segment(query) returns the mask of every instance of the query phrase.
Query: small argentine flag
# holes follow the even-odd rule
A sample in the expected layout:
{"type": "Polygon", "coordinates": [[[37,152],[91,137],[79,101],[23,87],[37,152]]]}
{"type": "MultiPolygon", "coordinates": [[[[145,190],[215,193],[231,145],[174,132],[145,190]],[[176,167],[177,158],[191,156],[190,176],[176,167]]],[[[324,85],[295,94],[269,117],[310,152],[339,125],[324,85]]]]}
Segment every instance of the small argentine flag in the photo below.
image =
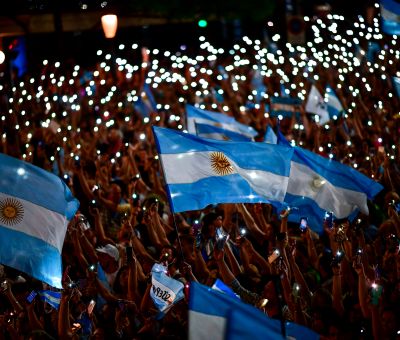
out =
{"type": "Polygon", "coordinates": [[[240,134],[250,139],[254,138],[258,133],[251,127],[237,122],[234,118],[222,113],[204,110],[195,107],[190,105],[186,105],[187,121],[187,126],[188,132],[192,134],[196,134],[196,123],[201,124],[205,124],[221,128],[235,133],[240,134]]]}
{"type": "Polygon", "coordinates": [[[183,299],[184,295],[183,291],[184,287],[183,283],[172,278],[167,276],[166,273],[167,268],[157,263],[153,265],[151,272],[152,276],[152,286],[150,290],[150,295],[154,303],[158,310],[164,314],[175,304],[182,299],[183,299]]]}
{"type": "Polygon", "coordinates": [[[41,300],[44,301],[53,307],[53,308],[58,310],[60,304],[61,298],[61,292],[57,292],[48,290],[43,290],[38,292],[39,295],[41,300]]]}

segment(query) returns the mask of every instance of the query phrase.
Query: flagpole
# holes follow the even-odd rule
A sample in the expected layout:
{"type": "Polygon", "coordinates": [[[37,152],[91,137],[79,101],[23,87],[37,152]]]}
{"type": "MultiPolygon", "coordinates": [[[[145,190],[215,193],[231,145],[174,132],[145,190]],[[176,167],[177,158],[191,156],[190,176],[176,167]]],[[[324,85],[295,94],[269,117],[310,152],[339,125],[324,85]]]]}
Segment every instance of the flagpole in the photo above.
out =
{"type": "Polygon", "coordinates": [[[161,155],[161,151],[159,143],[153,128],[152,126],[153,135],[158,153],[164,179],[165,183],[165,188],[167,193],[167,197],[172,214],[174,226],[177,236],[180,252],[183,262],[185,262],[185,260],[182,246],[176,221],[173,203],[171,197],[171,193],[168,186],[165,181],[166,177],[165,174],[163,161],[161,155]]]}
{"type": "Polygon", "coordinates": [[[274,285],[277,293],[279,304],[279,317],[281,325],[281,330],[282,336],[285,340],[286,338],[286,330],[285,321],[283,313],[283,306],[284,306],[283,302],[283,298],[280,279],[280,275],[278,274],[279,275],[274,275],[273,280],[274,285]]]}

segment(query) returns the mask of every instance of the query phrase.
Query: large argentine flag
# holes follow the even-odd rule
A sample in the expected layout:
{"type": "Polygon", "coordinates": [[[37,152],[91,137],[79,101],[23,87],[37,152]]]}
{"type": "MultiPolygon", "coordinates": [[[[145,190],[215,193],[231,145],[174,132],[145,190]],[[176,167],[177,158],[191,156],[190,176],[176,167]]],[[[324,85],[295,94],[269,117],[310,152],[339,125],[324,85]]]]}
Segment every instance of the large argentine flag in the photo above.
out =
{"type": "Polygon", "coordinates": [[[387,34],[394,35],[400,35],[400,3],[394,0],[381,0],[381,7],[382,27],[382,31],[387,34]]]}
{"type": "Polygon", "coordinates": [[[290,162],[293,152],[292,148],[263,143],[222,141],[205,139],[189,134],[163,128],[153,127],[156,143],[163,167],[166,181],[170,194],[172,208],[176,212],[201,209],[210,204],[223,203],[244,203],[267,202],[273,201],[282,202],[286,192],[290,167],[290,162]]]}
{"type": "Polygon", "coordinates": [[[214,126],[222,128],[245,136],[250,139],[255,137],[257,133],[253,128],[238,122],[232,117],[226,115],[222,113],[214,112],[200,109],[190,105],[186,105],[187,121],[187,126],[188,132],[192,134],[196,134],[196,128],[195,123],[205,124],[214,126]]]}
{"type": "MultiPolygon", "coordinates": [[[[189,308],[189,340],[205,340],[212,339],[216,340],[255,339],[283,339],[280,321],[270,318],[254,307],[246,304],[235,298],[195,282],[192,282],[190,287],[189,308]]],[[[285,322],[286,336],[299,339],[308,339],[313,340],[320,339],[318,335],[310,330],[295,323],[285,322]]]]}
{"type": "Polygon", "coordinates": [[[30,164],[5,155],[0,153],[0,263],[15,268],[28,274],[57,288],[62,288],[61,283],[62,272],[61,253],[68,222],[74,215],[80,203],[73,197],[69,189],[60,178],[44,170],[30,164]]]}
{"type": "Polygon", "coordinates": [[[242,134],[235,132],[219,127],[207,124],[195,123],[196,129],[196,135],[203,138],[208,138],[218,140],[244,141],[252,141],[252,138],[246,136],[242,134]]]}
{"type": "MultiPolygon", "coordinates": [[[[332,212],[335,217],[340,219],[348,217],[358,209],[363,213],[368,215],[367,199],[371,199],[384,188],[380,184],[376,182],[352,168],[335,161],[326,158],[309,151],[296,146],[291,165],[289,182],[284,202],[290,206],[299,208],[292,211],[289,217],[289,221],[298,222],[301,217],[307,217],[310,225],[315,232],[322,232],[323,226],[323,221],[327,212],[332,212]]],[[[278,131],[278,144],[285,145],[288,143],[282,134],[278,131]]]]}

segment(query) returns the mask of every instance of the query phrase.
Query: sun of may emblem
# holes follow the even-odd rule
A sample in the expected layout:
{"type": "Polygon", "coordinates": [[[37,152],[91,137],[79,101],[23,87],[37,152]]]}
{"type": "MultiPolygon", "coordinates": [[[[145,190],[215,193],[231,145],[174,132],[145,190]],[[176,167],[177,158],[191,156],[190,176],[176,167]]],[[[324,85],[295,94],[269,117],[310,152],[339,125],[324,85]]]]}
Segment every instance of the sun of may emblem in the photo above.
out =
{"type": "Polygon", "coordinates": [[[0,222],[10,226],[13,225],[20,223],[22,221],[24,213],[23,206],[21,202],[13,198],[7,198],[5,199],[0,201],[0,222]]]}
{"type": "Polygon", "coordinates": [[[221,152],[213,152],[210,157],[211,159],[211,164],[213,171],[220,175],[226,175],[231,174],[235,171],[234,170],[229,161],[227,157],[221,152]]]}

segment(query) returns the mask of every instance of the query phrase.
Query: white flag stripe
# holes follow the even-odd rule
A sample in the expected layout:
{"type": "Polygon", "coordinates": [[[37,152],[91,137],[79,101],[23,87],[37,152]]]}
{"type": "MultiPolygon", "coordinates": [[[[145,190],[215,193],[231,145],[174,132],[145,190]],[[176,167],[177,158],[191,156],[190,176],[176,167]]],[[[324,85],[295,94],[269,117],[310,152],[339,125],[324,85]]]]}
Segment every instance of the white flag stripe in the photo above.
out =
{"type": "Polygon", "coordinates": [[[183,184],[196,182],[204,178],[215,176],[221,176],[213,170],[211,165],[210,156],[213,152],[194,152],[190,153],[170,154],[161,154],[162,162],[167,184],[183,184]]]}
{"type": "MultiPolygon", "coordinates": [[[[214,177],[224,175],[219,174],[212,168],[211,159],[212,152],[191,152],[193,153],[171,154],[162,154],[161,156],[165,174],[166,174],[166,181],[169,185],[174,184],[184,184],[193,183],[205,178],[214,177]]],[[[232,160],[227,157],[232,166],[233,170],[230,174],[238,173],[243,179],[247,181],[254,191],[270,199],[275,199],[279,201],[283,201],[289,178],[285,176],[278,175],[267,171],[259,170],[254,170],[244,169],[236,165],[232,160]]]]}
{"type": "Polygon", "coordinates": [[[23,219],[12,224],[10,219],[10,225],[5,223],[0,222],[1,225],[6,228],[22,232],[26,234],[40,239],[53,246],[58,249],[61,254],[61,252],[65,234],[65,228],[59,226],[66,226],[68,222],[65,216],[20,198],[0,193],[0,202],[4,202],[9,199],[15,200],[21,203],[23,208],[23,219]]]}
{"type": "Polygon", "coordinates": [[[222,133],[218,133],[214,132],[216,133],[202,133],[198,134],[199,137],[211,139],[218,140],[225,140],[224,135],[222,133]]]}
{"type": "Polygon", "coordinates": [[[321,209],[331,212],[338,218],[344,218],[349,216],[357,206],[363,213],[368,214],[367,199],[366,194],[364,193],[342,188],[335,186],[315,172],[307,166],[296,162],[291,162],[290,179],[287,189],[287,193],[294,195],[307,197],[313,199],[321,209]],[[326,181],[319,187],[315,187],[314,182],[317,179],[326,181]],[[304,185],[304,183],[309,183],[309,185],[304,185]]]}
{"type": "Polygon", "coordinates": [[[206,340],[210,339],[217,340],[224,340],[226,331],[227,320],[225,317],[210,315],[205,314],[191,310],[189,310],[189,340],[206,340]]]}

